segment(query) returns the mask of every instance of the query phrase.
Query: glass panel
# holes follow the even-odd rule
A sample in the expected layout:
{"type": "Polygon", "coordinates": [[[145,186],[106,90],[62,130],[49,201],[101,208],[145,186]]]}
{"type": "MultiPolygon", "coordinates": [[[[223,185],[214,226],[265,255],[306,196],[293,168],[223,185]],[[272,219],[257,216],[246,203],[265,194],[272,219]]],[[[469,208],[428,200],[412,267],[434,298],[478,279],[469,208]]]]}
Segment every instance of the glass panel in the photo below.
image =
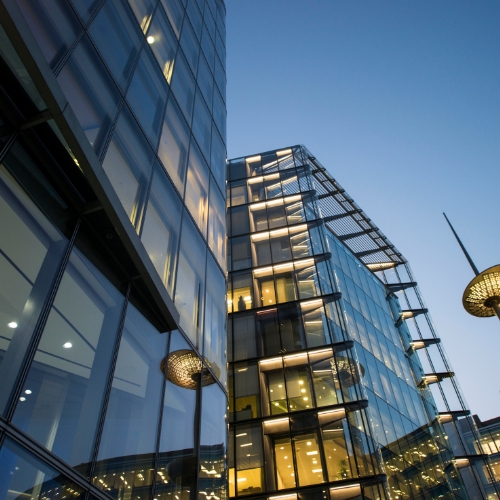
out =
{"type": "Polygon", "coordinates": [[[214,71],[215,48],[207,29],[205,24],[203,27],[201,47],[209,65],[212,72],[214,71]]]}
{"type": "Polygon", "coordinates": [[[293,267],[291,263],[290,265],[276,266],[277,272],[275,273],[276,287],[278,298],[278,302],[281,303],[297,300],[294,282],[293,278],[293,274],[291,271],[287,271],[288,269],[293,267]]]}
{"type": "MultiPolygon", "coordinates": [[[[147,30],[151,17],[154,7],[156,3],[154,0],[129,0],[129,4],[136,17],[137,21],[144,33],[147,30]]],[[[89,0],[82,0],[87,1],[89,0]]]]}
{"type": "Polygon", "coordinates": [[[347,479],[352,477],[348,453],[344,435],[343,423],[343,419],[339,419],[322,428],[321,433],[322,435],[325,457],[328,469],[328,476],[330,481],[335,481],[347,479]]]}
{"type": "Polygon", "coordinates": [[[115,116],[120,98],[119,94],[106,69],[97,55],[94,48],[85,35],[75,49],[57,78],[72,108],[90,143],[98,155],[107,137],[108,130],[115,116]]]}
{"type": "Polygon", "coordinates": [[[299,435],[294,437],[294,443],[296,460],[297,464],[298,480],[300,486],[304,486],[312,484],[316,484],[324,482],[323,473],[320,457],[319,445],[316,433],[308,433],[310,434],[299,435]]]}
{"type": "Polygon", "coordinates": [[[315,301],[312,303],[301,304],[301,308],[303,316],[305,333],[308,347],[315,347],[324,345],[329,343],[328,327],[327,320],[322,302],[323,301],[315,301]]]}
{"type": "Polygon", "coordinates": [[[228,312],[242,311],[253,308],[252,293],[252,279],[250,274],[232,274],[232,290],[228,290],[228,312]]]}
{"type": "Polygon", "coordinates": [[[285,207],[287,222],[289,224],[295,224],[301,222],[305,222],[306,218],[303,206],[302,201],[298,200],[299,201],[291,201],[286,203],[285,207]]]}
{"type": "Polygon", "coordinates": [[[156,12],[152,22],[146,39],[168,83],[170,84],[174,65],[175,54],[177,47],[177,40],[163,11],[160,7],[156,12]]]}
{"type": "MultiPolygon", "coordinates": [[[[270,229],[280,227],[286,225],[284,206],[280,204],[276,206],[273,201],[273,204],[269,203],[268,202],[267,207],[269,226],[270,229]]],[[[280,201],[282,200],[277,200],[280,201]]]]}
{"type": "Polygon", "coordinates": [[[189,126],[191,123],[194,103],[195,89],[195,81],[192,73],[189,68],[185,58],[180,49],[177,54],[174,73],[172,79],[172,84],[171,88],[189,126]]]}
{"type": "Polygon", "coordinates": [[[305,348],[303,340],[300,310],[297,305],[286,306],[280,307],[278,313],[279,313],[280,329],[282,347],[285,352],[291,352],[296,350],[300,350],[305,348]]]}
{"type": "Polygon", "coordinates": [[[311,241],[309,237],[309,232],[306,230],[301,230],[297,233],[297,229],[290,229],[290,241],[292,249],[294,259],[305,257],[312,254],[312,248],[311,241]]]}
{"type": "Polygon", "coordinates": [[[264,372],[266,374],[270,408],[270,414],[273,415],[287,413],[288,409],[283,369],[264,372]]]}
{"type": "Polygon", "coordinates": [[[153,60],[152,54],[148,50],[143,50],[136,68],[132,81],[128,90],[126,98],[147,136],[156,150],[157,144],[167,99],[168,87],[156,64],[153,60]]]}
{"type": "Polygon", "coordinates": [[[260,425],[255,426],[239,426],[235,428],[236,450],[235,454],[237,469],[236,475],[237,495],[245,495],[259,492],[263,490],[263,467],[264,463],[263,459],[261,429],[260,425]]]}
{"type": "Polygon", "coordinates": [[[82,28],[74,12],[67,1],[61,0],[46,0],[34,2],[29,0],[20,0],[18,4],[50,67],[54,69],[60,61],[76,38],[82,28]]]}
{"type": "Polygon", "coordinates": [[[13,419],[15,425],[72,466],[89,463],[91,457],[103,399],[107,384],[119,324],[123,306],[123,297],[81,254],[78,250],[74,249],[62,279],[23,389],[27,397],[18,403],[13,419]]]}
{"type": "Polygon", "coordinates": [[[206,163],[203,159],[199,150],[193,141],[190,149],[184,202],[204,237],[206,237],[207,232],[208,210],[209,171],[206,163]]]}
{"type": "Polygon", "coordinates": [[[103,162],[103,167],[133,225],[137,225],[141,218],[152,172],[153,152],[145,139],[134,118],[126,106],[124,105],[103,162]]]}
{"type": "Polygon", "coordinates": [[[192,128],[193,132],[202,153],[208,162],[210,159],[211,135],[211,125],[212,123],[210,111],[206,105],[199,89],[198,89],[196,94],[193,119],[192,128]]]}
{"type": "Polygon", "coordinates": [[[179,254],[175,295],[174,301],[180,314],[180,325],[183,330],[194,343],[196,347],[200,347],[202,329],[204,297],[206,250],[206,245],[186,212],[183,218],[180,250],[179,254]]]}
{"type": "Polygon", "coordinates": [[[88,31],[107,65],[118,84],[121,89],[124,90],[131,74],[138,52],[141,40],[141,34],[130,10],[120,2],[116,0],[107,0],[93,21],[88,31]]]}
{"type": "Polygon", "coordinates": [[[159,165],[157,165],[155,171],[151,188],[141,239],[153,263],[168,291],[171,295],[175,274],[175,266],[177,253],[179,233],[179,222],[182,211],[182,205],[169,180],[159,165]]]}
{"type": "Polygon", "coordinates": [[[226,498],[226,486],[225,465],[227,432],[226,423],[226,418],[227,398],[217,383],[203,387],[202,396],[201,428],[200,439],[200,470],[198,486],[199,494],[205,494],[207,498],[216,496],[220,498],[226,498]]]}
{"type": "MultiPolygon", "coordinates": [[[[164,399],[164,403],[159,450],[159,464],[156,479],[156,493],[164,499],[169,498],[174,499],[176,494],[180,500],[190,500],[190,490],[195,487],[197,460],[194,450],[194,437],[197,432],[199,423],[195,417],[196,409],[197,389],[189,388],[177,385],[167,380],[164,399]]],[[[181,354],[187,350],[191,350],[179,331],[173,331],[171,336],[169,357],[176,352],[181,354]]]]}
{"type": "Polygon", "coordinates": [[[247,192],[247,187],[245,182],[239,181],[231,183],[231,206],[235,206],[248,203],[247,192]]]}
{"type": "MultiPolygon", "coordinates": [[[[199,59],[198,71],[197,82],[205,100],[205,101],[210,111],[212,108],[213,84],[213,77],[205,58],[202,54],[199,59]]],[[[224,105],[222,105],[222,109],[226,109],[224,105]]]]}
{"type": "MultiPolygon", "coordinates": [[[[51,224],[2,166],[0,172],[0,257],[0,334],[0,411],[3,412],[11,390],[14,386],[26,352],[30,345],[32,333],[50,291],[64,251],[68,242],[51,224]]],[[[15,155],[8,155],[4,162],[9,168],[15,160],[15,155]]]]}
{"type": "Polygon", "coordinates": [[[223,300],[226,294],[226,283],[223,275],[217,266],[211,255],[208,255],[207,262],[207,285],[206,290],[205,313],[204,352],[204,356],[216,376],[224,383],[226,380],[226,333],[225,329],[226,319],[226,313],[223,300]]]}
{"type": "Polygon", "coordinates": [[[180,30],[184,14],[184,9],[182,5],[179,0],[160,0],[166,12],[172,26],[178,39],[180,30]]]}
{"type": "Polygon", "coordinates": [[[170,98],[168,103],[166,112],[158,150],[158,155],[175,185],[180,193],[184,193],[184,186],[186,171],[189,142],[189,129],[174,99],[170,98]]]}
{"type": "Polygon", "coordinates": [[[334,373],[332,367],[335,367],[334,361],[331,351],[329,353],[310,356],[310,362],[312,370],[312,378],[314,386],[314,390],[316,397],[316,406],[321,407],[336,404],[343,401],[342,400],[339,381],[337,377],[334,373]]]}
{"type": "Polygon", "coordinates": [[[238,315],[233,317],[233,334],[234,338],[233,342],[234,356],[234,360],[247,359],[256,357],[257,355],[254,318],[253,314],[246,314],[244,315],[238,315]]]}
{"type": "Polygon", "coordinates": [[[199,42],[191,26],[190,22],[185,22],[182,28],[182,32],[180,40],[180,44],[182,48],[184,54],[188,62],[195,77],[196,77],[198,64],[199,50],[200,49],[199,42]]]}
{"type": "Polygon", "coordinates": [[[293,457],[291,441],[289,437],[274,438],[274,452],[276,467],[277,488],[278,490],[296,487],[294,467],[293,466],[293,457]]]}
{"type": "Polygon", "coordinates": [[[114,498],[121,498],[120,490],[133,498],[145,494],[144,489],[152,484],[144,480],[145,473],[141,471],[153,468],[157,437],[162,390],[165,378],[159,367],[167,352],[168,334],[160,334],[139,312],[133,305],[129,303],[113,379],[113,380],[93,481],[95,485],[109,492],[114,498]],[[124,480],[130,485],[131,489],[125,487],[124,480]],[[122,473],[115,477],[116,472],[122,473]]]}
{"type": "Polygon", "coordinates": [[[270,238],[272,257],[274,263],[277,263],[285,261],[291,260],[292,256],[290,245],[290,240],[287,229],[276,231],[272,231],[270,234],[271,238],[270,238]]]}
{"type": "Polygon", "coordinates": [[[223,191],[226,186],[226,149],[217,129],[213,121],[212,122],[212,149],[210,167],[220,190],[223,191]]]}
{"type": "Polygon", "coordinates": [[[263,350],[263,354],[267,356],[276,354],[280,352],[281,348],[279,332],[279,324],[276,309],[272,309],[270,310],[258,311],[256,315],[257,330],[259,342],[263,350]]]}
{"type": "Polygon", "coordinates": [[[58,500],[64,498],[80,499],[85,497],[85,492],[78,486],[58,472],[34,457],[9,439],[6,439],[0,451],[0,500],[8,500],[26,498],[33,500],[58,500]]]}
{"type": "Polygon", "coordinates": [[[275,292],[273,275],[271,267],[263,269],[256,270],[253,272],[254,280],[254,288],[256,296],[256,303],[258,307],[276,304],[276,294],[275,292]]]}
{"type": "Polygon", "coordinates": [[[251,231],[254,232],[266,230],[268,229],[267,211],[264,203],[257,203],[259,204],[251,205],[250,207],[251,231]]]}
{"type": "Polygon", "coordinates": [[[195,0],[188,0],[186,10],[188,16],[197,38],[199,39],[201,38],[202,22],[202,17],[198,7],[195,0]]]}
{"type": "Polygon", "coordinates": [[[311,298],[322,294],[321,293],[318,282],[316,268],[311,258],[311,262],[305,263],[300,263],[295,265],[299,295],[301,299],[311,298]]]}
{"type": "Polygon", "coordinates": [[[235,270],[244,269],[252,267],[252,261],[251,256],[249,236],[242,236],[240,237],[236,237],[231,239],[232,251],[232,269],[235,270]]]}
{"type": "Polygon", "coordinates": [[[214,182],[213,176],[210,179],[209,214],[208,240],[209,246],[223,270],[226,270],[226,218],[225,220],[226,211],[223,197],[214,182]]]}
{"type": "Polygon", "coordinates": [[[300,411],[314,406],[312,400],[309,376],[309,370],[307,366],[294,366],[285,369],[287,393],[290,411],[300,411]]]}
{"type": "Polygon", "coordinates": [[[271,251],[270,246],[269,233],[260,233],[262,234],[251,235],[252,245],[252,251],[253,263],[254,267],[270,264],[272,262],[271,257],[271,251]]]}
{"type": "Polygon", "coordinates": [[[260,410],[259,377],[258,368],[256,363],[239,363],[234,366],[234,392],[235,402],[236,420],[247,420],[252,418],[256,418],[260,416],[260,410]]]}

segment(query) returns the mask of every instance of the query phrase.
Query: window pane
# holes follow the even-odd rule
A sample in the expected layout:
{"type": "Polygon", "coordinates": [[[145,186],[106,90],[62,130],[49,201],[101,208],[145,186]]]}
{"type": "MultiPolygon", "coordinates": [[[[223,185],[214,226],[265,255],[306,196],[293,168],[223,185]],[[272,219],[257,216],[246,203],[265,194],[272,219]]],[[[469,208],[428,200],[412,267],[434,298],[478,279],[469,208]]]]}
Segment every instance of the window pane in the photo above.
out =
{"type": "Polygon", "coordinates": [[[209,172],[207,164],[203,159],[199,150],[193,142],[191,146],[187,173],[187,177],[185,197],[184,201],[186,206],[189,210],[204,237],[206,237],[208,216],[208,200],[209,172]]]}
{"type": "Polygon", "coordinates": [[[223,275],[209,253],[207,260],[207,280],[205,310],[204,354],[213,371],[222,383],[226,382],[226,314],[225,305],[221,300],[226,294],[226,283],[223,275]]]}
{"type": "Polygon", "coordinates": [[[168,292],[172,296],[179,234],[179,222],[182,211],[182,204],[161,167],[157,165],[155,171],[151,188],[141,239],[154,265],[166,287],[168,292]]]}
{"type": "Polygon", "coordinates": [[[226,498],[225,475],[225,462],[227,435],[226,422],[226,417],[227,399],[220,387],[216,384],[203,386],[202,395],[201,430],[200,437],[200,472],[198,484],[199,494],[206,494],[207,498],[213,491],[218,498],[226,498]]]}
{"type": "MultiPolygon", "coordinates": [[[[64,251],[68,242],[51,224],[2,166],[0,170],[0,253],[0,304],[0,381],[0,411],[3,412],[11,390],[14,386],[26,352],[30,344],[34,326],[50,291],[64,251]]],[[[15,159],[9,154],[4,163],[10,166],[15,159]]]]}
{"type": "Polygon", "coordinates": [[[195,0],[188,0],[186,10],[188,16],[197,38],[199,39],[201,38],[202,22],[202,17],[198,7],[195,0]]]}
{"type": "Polygon", "coordinates": [[[80,499],[85,497],[85,492],[78,486],[57,471],[37,459],[12,441],[7,438],[0,451],[0,500],[10,500],[14,498],[28,498],[32,500],[58,500],[64,498],[80,499]]]}
{"type": "Polygon", "coordinates": [[[122,481],[119,476],[113,476],[118,470],[132,488],[129,492],[132,497],[143,494],[144,488],[150,485],[138,477],[138,470],[154,468],[154,455],[156,447],[160,406],[163,385],[165,378],[159,367],[167,352],[168,334],[160,334],[139,312],[133,305],[129,303],[120,345],[106,417],[93,481],[95,485],[105,490],[110,488],[113,496],[117,495],[122,481]]]}
{"type": "Polygon", "coordinates": [[[184,193],[184,186],[188,153],[189,141],[189,129],[174,99],[170,98],[168,103],[158,150],[158,155],[170,176],[170,177],[180,193],[184,193]]]}
{"type": "Polygon", "coordinates": [[[235,402],[236,420],[247,420],[252,418],[256,418],[260,416],[260,405],[259,376],[257,363],[240,363],[234,366],[234,390],[235,402]]]}
{"type": "Polygon", "coordinates": [[[297,466],[299,486],[304,486],[312,484],[318,484],[324,482],[323,473],[320,457],[319,445],[316,433],[312,433],[308,434],[300,435],[294,437],[294,443],[297,466]],[[311,459],[311,456],[318,457],[315,459],[311,459]]]}
{"type": "Polygon", "coordinates": [[[152,59],[153,57],[149,51],[143,50],[127,94],[127,99],[147,136],[155,149],[157,144],[164,112],[165,106],[167,99],[168,87],[156,64],[152,59]]]}
{"type": "Polygon", "coordinates": [[[103,163],[103,168],[108,176],[132,224],[136,225],[140,220],[152,171],[153,152],[150,147],[127,106],[124,105],[103,163]]]}
{"type": "Polygon", "coordinates": [[[35,2],[28,0],[20,0],[18,4],[47,61],[52,69],[56,67],[71,45],[82,28],[74,12],[67,1],[61,0],[44,0],[35,2]]]}
{"type": "Polygon", "coordinates": [[[223,142],[221,137],[214,126],[213,127],[214,122],[212,122],[212,137],[211,160],[211,169],[214,176],[221,190],[225,189],[226,179],[226,149],[223,142]]]}
{"type": "Polygon", "coordinates": [[[244,269],[252,267],[251,253],[251,249],[250,245],[249,236],[243,236],[241,237],[237,237],[231,238],[232,252],[232,269],[236,271],[237,270],[244,269]]]}
{"type": "Polygon", "coordinates": [[[209,201],[209,219],[208,240],[209,246],[223,270],[226,271],[226,224],[225,219],[226,211],[223,197],[214,182],[213,176],[210,180],[211,183],[209,201]]]}
{"type": "Polygon", "coordinates": [[[157,9],[155,15],[148,33],[147,40],[164,75],[170,85],[174,64],[174,60],[178,42],[162,9],[157,9]]]}
{"type": "Polygon", "coordinates": [[[179,105],[189,126],[191,123],[193,110],[195,89],[195,81],[184,56],[181,51],[178,51],[175,65],[175,69],[172,80],[172,90],[179,105]]]}
{"type": "Polygon", "coordinates": [[[106,69],[98,57],[93,47],[87,37],[83,37],[57,78],[89,141],[96,151],[99,152],[107,136],[108,131],[117,111],[120,96],[106,69]]]}
{"type": "Polygon", "coordinates": [[[141,28],[145,32],[149,24],[154,7],[156,3],[154,0],[129,0],[129,4],[132,9],[141,28]]]}
{"type": "Polygon", "coordinates": [[[199,59],[198,72],[197,82],[199,86],[204,98],[207,105],[209,109],[212,109],[213,82],[213,77],[205,58],[202,54],[199,59]]]}
{"type": "Polygon", "coordinates": [[[207,161],[210,161],[211,133],[211,124],[212,122],[210,112],[206,105],[199,89],[198,89],[196,94],[193,119],[193,124],[192,126],[193,132],[202,153],[207,161]]]}
{"type": "Polygon", "coordinates": [[[244,315],[233,316],[233,334],[234,338],[233,342],[234,356],[234,360],[247,359],[256,357],[257,353],[255,335],[254,314],[248,314],[244,315]]]}
{"type": "Polygon", "coordinates": [[[199,41],[195,35],[190,23],[188,21],[183,24],[181,37],[180,42],[181,47],[195,77],[197,73],[199,50],[199,41]]]}
{"type": "Polygon", "coordinates": [[[100,416],[102,401],[105,392],[123,305],[123,296],[75,249],[72,254],[60,284],[24,387],[23,392],[30,391],[24,400],[19,401],[13,419],[13,423],[72,466],[88,463],[91,458],[96,430],[100,416]]]}
{"type": "MultiPolygon", "coordinates": [[[[189,500],[189,491],[195,487],[194,480],[196,476],[197,459],[194,450],[194,437],[198,423],[195,419],[196,409],[197,389],[186,388],[175,384],[167,380],[165,392],[161,434],[159,449],[159,469],[156,478],[156,494],[169,494],[169,498],[175,498],[176,493],[181,500],[189,500]]],[[[170,352],[169,357],[174,353],[180,355],[184,352],[191,351],[189,346],[178,330],[171,333],[170,352]]]]}
{"type": "Polygon", "coordinates": [[[89,32],[97,47],[111,71],[120,88],[124,90],[131,74],[134,63],[137,56],[141,38],[141,34],[130,10],[120,2],[116,0],[107,0],[90,26],[89,32]]]}
{"type": "Polygon", "coordinates": [[[179,255],[175,294],[175,303],[180,314],[180,326],[197,347],[200,347],[203,312],[205,277],[206,245],[196,229],[189,216],[186,212],[183,218],[181,244],[179,255]]]}
{"type": "Polygon", "coordinates": [[[237,483],[238,495],[250,494],[259,492],[264,489],[263,478],[263,469],[264,461],[263,459],[261,429],[260,425],[255,426],[239,426],[235,429],[236,439],[236,450],[235,450],[237,469],[237,483]]]}
{"type": "Polygon", "coordinates": [[[177,38],[179,37],[181,26],[184,14],[184,9],[182,5],[179,0],[161,0],[161,4],[162,4],[166,12],[177,38]]]}

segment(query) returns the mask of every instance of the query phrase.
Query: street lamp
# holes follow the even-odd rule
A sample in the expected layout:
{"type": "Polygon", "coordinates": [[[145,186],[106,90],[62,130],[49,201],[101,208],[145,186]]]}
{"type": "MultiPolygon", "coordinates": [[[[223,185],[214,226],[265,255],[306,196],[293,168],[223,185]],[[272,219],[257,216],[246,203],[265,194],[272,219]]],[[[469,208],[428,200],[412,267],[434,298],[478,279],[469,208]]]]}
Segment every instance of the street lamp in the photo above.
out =
{"type": "Polygon", "coordinates": [[[480,273],[465,248],[447,217],[443,212],[443,214],[474,272],[476,276],[467,286],[464,292],[462,300],[463,305],[466,311],[474,316],[481,317],[490,317],[496,315],[500,320],[500,265],[493,266],[480,273]]]}

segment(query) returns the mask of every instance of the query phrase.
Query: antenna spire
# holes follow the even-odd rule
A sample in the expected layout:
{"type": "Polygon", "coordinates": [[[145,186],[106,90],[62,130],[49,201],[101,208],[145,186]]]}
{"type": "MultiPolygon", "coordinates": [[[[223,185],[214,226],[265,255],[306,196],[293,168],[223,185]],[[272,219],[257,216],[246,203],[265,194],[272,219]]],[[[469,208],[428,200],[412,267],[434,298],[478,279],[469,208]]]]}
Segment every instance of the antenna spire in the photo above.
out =
{"type": "Polygon", "coordinates": [[[449,220],[444,212],[443,213],[443,214],[454,235],[462,250],[476,276],[480,274],[478,270],[467,251],[461,241],[449,220]]]}

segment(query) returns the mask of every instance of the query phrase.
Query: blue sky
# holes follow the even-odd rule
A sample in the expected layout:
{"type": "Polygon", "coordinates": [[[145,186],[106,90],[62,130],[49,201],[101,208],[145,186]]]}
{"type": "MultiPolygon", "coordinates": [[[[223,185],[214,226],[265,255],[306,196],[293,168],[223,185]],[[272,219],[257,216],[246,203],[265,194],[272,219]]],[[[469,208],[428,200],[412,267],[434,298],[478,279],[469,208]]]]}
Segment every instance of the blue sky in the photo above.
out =
{"type": "Polygon", "coordinates": [[[296,144],[305,144],[403,254],[408,259],[471,410],[483,420],[500,416],[500,323],[497,318],[479,319],[468,315],[461,306],[462,292],[474,276],[441,215],[445,210],[480,270],[500,263],[500,228],[498,224],[500,177],[500,2],[496,0],[465,1],[455,0],[227,0],[228,158],[235,157],[296,144]]]}

